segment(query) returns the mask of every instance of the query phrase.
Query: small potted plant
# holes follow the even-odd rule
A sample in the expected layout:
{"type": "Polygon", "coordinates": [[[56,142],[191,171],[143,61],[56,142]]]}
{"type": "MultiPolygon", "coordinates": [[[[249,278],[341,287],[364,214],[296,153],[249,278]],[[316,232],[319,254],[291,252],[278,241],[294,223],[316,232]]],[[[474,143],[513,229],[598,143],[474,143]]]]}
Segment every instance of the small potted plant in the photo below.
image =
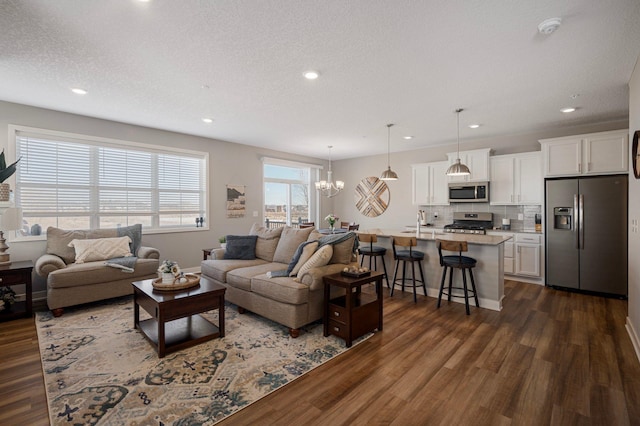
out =
{"type": "Polygon", "coordinates": [[[161,276],[161,282],[164,284],[170,284],[178,281],[177,280],[181,275],[181,271],[179,266],[177,262],[169,260],[164,260],[158,269],[158,272],[161,276]]]}
{"type": "Polygon", "coordinates": [[[219,243],[221,244],[221,248],[226,249],[226,236],[223,236],[219,238],[219,243]]]}
{"type": "Polygon", "coordinates": [[[4,149],[0,154],[0,201],[9,201],[10,197],[10,185],[7,183],[5,183],[5,180],[12,176],[16,171],[17,164],[19,159],[15,162],[7,167],[5,159],[4,149]]]}

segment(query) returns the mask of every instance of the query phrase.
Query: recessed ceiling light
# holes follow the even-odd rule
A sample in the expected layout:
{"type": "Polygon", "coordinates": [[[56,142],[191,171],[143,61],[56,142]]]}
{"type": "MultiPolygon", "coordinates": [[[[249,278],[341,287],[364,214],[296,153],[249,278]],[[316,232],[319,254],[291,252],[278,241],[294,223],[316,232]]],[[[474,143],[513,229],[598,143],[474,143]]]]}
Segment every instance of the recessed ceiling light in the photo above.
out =
{"type": "Polygon", "coordinates": [[[403,138],[406,140],[410,140],[413,139],[413,136],[404,136],[403,138]]]}
{"type": "Polygon", "coordinates": [[[213,119],[209,118],[202,118],[202,121],[205,123],[209,124],[213,122],[213,119]]]}
{"type": "Polygon", "coordinates": [[[316,71],[311,70],[304,72],[304,74],[303,74],[306,79],[313,80],[317,79],[319,77],[319,73],[316,71]]]}
{"type": "Polygon", "coordinates": [[[561,109],[561,112],[566,113],[570,113],[575,111],[577,109],[572,107],[569,107],[561,109]]]}
{"type": "Polygon", "coordinates": [[[472,129],[476,129],[480,127],[480,124],[472,124],[468,126],[468,127],[472,129]]]}
{"type": "Polygon", "coordinates": [[[79,88],[71,88],[71,91],[76,94],[80,95],[84,95],[88,93],[86,90],[79,88]]]}

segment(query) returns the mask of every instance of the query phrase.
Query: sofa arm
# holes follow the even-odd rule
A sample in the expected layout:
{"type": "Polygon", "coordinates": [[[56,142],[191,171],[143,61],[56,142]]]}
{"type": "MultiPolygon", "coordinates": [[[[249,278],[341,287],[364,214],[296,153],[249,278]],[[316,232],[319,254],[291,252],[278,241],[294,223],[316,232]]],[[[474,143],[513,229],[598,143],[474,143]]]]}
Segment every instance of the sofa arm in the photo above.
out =
{"type": "Polygon", "coordinates": [[[215,260],[225,259],[224,258],[225,249],[221,248],[215,248],[217,249],[212,249],[210,255],[210,259],[215,260]]]}
{"type": "Polygon", "coordinates": [[[159,259],[159,250],[151,247],[140,246],[138,250],[138,255],[137,257],[144,259],[159,259]]]}
{"type": "Polygon", "coordinates": [[[342,264],[331,264],[320,267],[313,268],[308,271],[301,277],[299,277],[301,283],[309,285],[311,291],[322,290],[324,285],[323,280],[323,276],[329,275],[340,272],[346,267],[350,265],[342,264]]]}
{"type": "Polygon", "coordinates": [[[50,273],[56,270],[66,268],[65,262],[59,257],[55,255],[51,254],[45,254],[37,259],[35,267],[36,273],[42,277],[47,278],[50,273]]]}

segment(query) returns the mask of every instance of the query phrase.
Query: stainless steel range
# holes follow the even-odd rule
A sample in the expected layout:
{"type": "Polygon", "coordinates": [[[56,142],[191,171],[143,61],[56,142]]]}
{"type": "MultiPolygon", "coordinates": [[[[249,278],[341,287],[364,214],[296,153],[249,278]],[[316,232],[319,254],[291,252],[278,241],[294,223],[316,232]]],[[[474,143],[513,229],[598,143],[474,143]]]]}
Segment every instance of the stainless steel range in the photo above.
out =
{"type": "Polygon", "coordinates": [[[486,230],[493,228],[493,213],[484,212],[480,213],[473,213],[455,212],[453,217],[454,221],[452,224],[445,225],[444,232],[453,233],[480,234],[486,234],[486,230]]]}

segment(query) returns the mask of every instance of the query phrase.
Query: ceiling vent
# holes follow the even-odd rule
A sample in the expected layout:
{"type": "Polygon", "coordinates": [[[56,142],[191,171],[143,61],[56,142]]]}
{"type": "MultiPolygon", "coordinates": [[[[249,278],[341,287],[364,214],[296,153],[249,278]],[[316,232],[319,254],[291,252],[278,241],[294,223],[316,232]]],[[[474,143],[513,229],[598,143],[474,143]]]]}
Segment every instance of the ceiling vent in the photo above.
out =
{"type": "Polygon", "coordinates": [[[561,18],[550,18],[545,20],[538,25],[538,29],[541,34],[549,35],[558,29],[562,22],[561,18]]]}

